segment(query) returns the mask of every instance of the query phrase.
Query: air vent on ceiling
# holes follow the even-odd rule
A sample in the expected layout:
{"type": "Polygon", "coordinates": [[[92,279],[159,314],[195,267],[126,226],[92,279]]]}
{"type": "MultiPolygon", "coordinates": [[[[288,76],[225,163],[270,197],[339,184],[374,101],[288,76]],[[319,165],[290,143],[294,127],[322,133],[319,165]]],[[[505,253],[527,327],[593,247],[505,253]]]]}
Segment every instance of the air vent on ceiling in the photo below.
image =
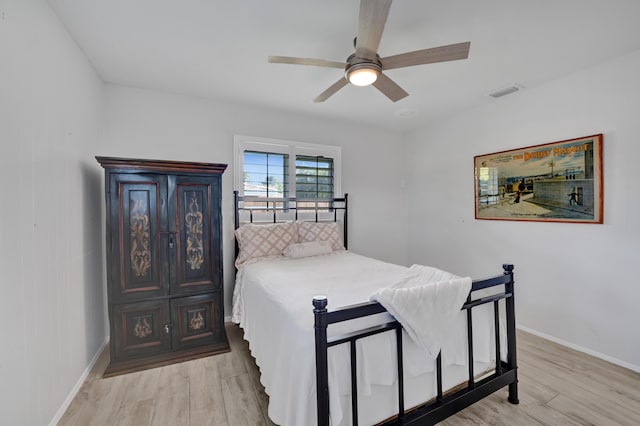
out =
{"type": "Polygon", "coordinates": [[[518,91],[522,89],[522,85],[514,84],[497,90],[489,94],[492,98],[496,99],[510,94],[518,91]]]}

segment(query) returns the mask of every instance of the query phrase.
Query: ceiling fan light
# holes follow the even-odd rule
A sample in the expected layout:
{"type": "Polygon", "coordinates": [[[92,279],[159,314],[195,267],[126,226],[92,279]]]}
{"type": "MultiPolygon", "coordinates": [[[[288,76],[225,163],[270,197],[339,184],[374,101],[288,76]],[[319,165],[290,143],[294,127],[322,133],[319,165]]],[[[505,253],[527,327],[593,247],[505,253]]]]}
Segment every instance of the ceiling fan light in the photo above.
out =
{"type": "Polygon", "coordinates": [[[374,69],[368,68],[357,68],[349,71],[348,75],[348,79],[351,84],[358,86],[367,86],[373,84],[377,80],[378,76],[378,71],[374,69]]]}

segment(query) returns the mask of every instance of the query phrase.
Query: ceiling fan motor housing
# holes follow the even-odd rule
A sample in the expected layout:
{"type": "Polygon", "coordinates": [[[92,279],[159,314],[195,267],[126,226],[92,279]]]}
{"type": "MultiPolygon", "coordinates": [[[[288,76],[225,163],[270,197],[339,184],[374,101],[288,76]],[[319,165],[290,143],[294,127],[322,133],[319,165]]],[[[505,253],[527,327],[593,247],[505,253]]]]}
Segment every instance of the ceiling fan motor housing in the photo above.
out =
{"type": "Polygon", "coordinates": [[[382,65],[378,54],[375,59],[369,59],[357,57],[355,53],[348,57],[347,62],[345,69],[345,79],[349,80],[350,74],[356,71],[361,70],[373,70],[378,76],[382,70],[382,65]]]}

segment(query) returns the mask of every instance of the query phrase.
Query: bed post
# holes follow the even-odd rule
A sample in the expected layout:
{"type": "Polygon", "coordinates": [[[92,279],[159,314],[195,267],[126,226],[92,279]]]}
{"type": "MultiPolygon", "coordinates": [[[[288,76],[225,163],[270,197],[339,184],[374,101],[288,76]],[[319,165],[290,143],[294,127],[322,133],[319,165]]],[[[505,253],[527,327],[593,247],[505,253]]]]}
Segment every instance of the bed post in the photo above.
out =
{"type": "Polygon", "coordinates": [[[344,193],[344,207],[343,228],[343,238],[345,249],[348,249],[348,197],[348,193],[344,193]]]}
{"type": "Polygon", "coordinates": [[[503,264],[504,274],[510,276],[509,282],[505,284],[505,292],[512,295],[505,300],[506,305],[507,329],[508,365],[510,369],[513,369],[515,376],[514,381],[509,384],[509,392],[508,401],[513,404],[519,404],[517,384],[517,367],[515,313],[514,286],[513,272],[514,266],[511,264],[503,264]]]}
{"type": "Polygon", "coordinates": [[[313,300],[315,323],[314,325],[315,333],[316,373],[317,413],[318,426],[329,426],[329,409],[328,386],[328,364],[327,353],[328,349],[327,342],[327,300],[326,296],[315,296],[313,300]]]}
{"type": "Polygon", "coordinates": [[[239,191],[235,190],[233,191],[234,197],[234,213],[235,211],[234,218],[234,229],[237,229],[239,226],[239,191]]]}
{"type": "MultiPolygon", "coordinates": [[[[239,191],[235,190],[233,191],[234,195],[234,230],[238,229],[240,225],[239,210],[239,191]]],[[[238,239],[234,237],[234,241],[235,253],[234,259],[237,259],[239,252],[239,250],[238,239]]]]}

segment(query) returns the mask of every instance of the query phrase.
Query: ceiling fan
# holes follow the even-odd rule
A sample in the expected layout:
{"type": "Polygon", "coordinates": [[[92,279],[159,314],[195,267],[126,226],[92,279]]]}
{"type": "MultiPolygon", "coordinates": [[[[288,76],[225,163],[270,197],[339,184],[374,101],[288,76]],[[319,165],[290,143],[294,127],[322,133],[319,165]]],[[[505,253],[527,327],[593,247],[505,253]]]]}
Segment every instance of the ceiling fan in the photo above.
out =
{"type": "Polygon", "coordinates": [[[277,56],[268,56],[269,63],[280,63],[318,66],[344,69],[345,73],[344,77],[339,80],[315,98],[313,102],[323,102],[348,83],[360,86],[373,85],[391,100],[395,102],[408,96],[407,92],[382,72],[386,70],[426,64],[465,59],[469,56],[470,42],[460,43],[425,49],[381,58],[377,52],[392,1],[393,0],[361,0],[359,15],[358,33],[354,41],[355,53],[349,56],[345,62],[339,62],[320,59],[277,56]]]}

